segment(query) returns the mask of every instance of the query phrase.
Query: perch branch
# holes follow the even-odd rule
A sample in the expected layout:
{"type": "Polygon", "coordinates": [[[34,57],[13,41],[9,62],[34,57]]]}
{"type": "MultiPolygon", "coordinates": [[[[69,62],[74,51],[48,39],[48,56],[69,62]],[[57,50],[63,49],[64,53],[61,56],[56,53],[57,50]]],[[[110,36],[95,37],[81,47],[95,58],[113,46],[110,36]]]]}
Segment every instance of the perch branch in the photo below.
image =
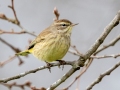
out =
{"type": "MultiPolygon", "coordinates": [[[[42,66],[40,67],[39,67],[35,69],[28,71],[27,71],[23,73],[21,73],[15,76],[3,79],[0,80],[0,82],[4,82],[5,83],[12,80],[17,79],[18,79],[27,75],[31,73],[34,73],[40,70],[46,69],[50,67],[48,66],[42,66]]],[[[58,66],[62,65],[59,63],[51,63],[51,67],[58,66]]],[[[74,62],[66,61],[65,65],[73,65],[74,62]]]]}

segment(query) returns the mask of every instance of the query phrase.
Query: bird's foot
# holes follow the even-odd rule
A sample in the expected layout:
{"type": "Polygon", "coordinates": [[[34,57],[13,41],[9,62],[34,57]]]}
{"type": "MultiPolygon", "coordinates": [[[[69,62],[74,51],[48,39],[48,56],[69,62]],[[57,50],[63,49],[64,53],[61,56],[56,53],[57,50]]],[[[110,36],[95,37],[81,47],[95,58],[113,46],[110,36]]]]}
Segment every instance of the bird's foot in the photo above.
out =
{"type": "Polygon", "coordinates": [[[67,63],[63,60],[56,60],[60,63],[59,67],[59,69],[61,64],[62,66],[62,71],[64,67],[64,65],[67,63]]]}
{"type": "Polygon", "coordinates": [[[51,67],[53,65],[47,62],[45,63],[47,64],[50,74],[51,72],[51,67]]]}

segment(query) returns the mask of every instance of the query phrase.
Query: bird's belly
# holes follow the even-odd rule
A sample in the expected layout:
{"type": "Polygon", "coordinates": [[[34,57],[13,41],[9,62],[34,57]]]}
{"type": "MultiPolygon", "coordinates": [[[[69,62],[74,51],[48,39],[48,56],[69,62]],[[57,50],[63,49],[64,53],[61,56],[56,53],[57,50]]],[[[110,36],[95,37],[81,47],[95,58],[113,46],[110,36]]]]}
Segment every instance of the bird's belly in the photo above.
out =
{"type": "Polygon", "coordinates": [[[45,42],[41,44],[42,43],[38,43],[37,46],[34,47],[33,55],[39,59],[47,62],[52,62],[53,61],[62,59],[67,52],[70,46],[70,40],[66,41],[65,42],[64,38],[62,38],[59,40],[54,41],[54,40],[50,42],[49,40],[46,44],[45,42]]]}

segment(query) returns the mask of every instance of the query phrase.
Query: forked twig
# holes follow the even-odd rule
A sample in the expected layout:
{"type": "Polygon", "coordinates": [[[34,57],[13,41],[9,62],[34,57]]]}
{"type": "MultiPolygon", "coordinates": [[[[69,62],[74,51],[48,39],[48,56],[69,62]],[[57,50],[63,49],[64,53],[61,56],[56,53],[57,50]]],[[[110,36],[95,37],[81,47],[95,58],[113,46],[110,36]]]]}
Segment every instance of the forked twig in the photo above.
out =
{"type": "MultiPolygon", "coordinates": [[[[15,19],[9,18],[4,14],[2,13],[0,13],[0,19],[6,20],[18,26],[22,29],[21,33],[26,33],[36,37],[36,35],[35,34],[28,31],[24,29],[21,25],[19,20],[18,20],[16,12],[14,6],[14,0],[11,0],[12,5],[11,6],[7,6],[12,9],[15,19]]],[[[16,32],[15,34],[17,34],[16,32]]],[[[12,33],[11,32],[11,34],[12,34],[12,33]]]]}
{"type": "Polygon", "coordinates": [[[83,54],[80,53],[78,49],[77,49],[75,45],[71,45],[71,46],[76,52],[80,57],[83,57],[83,54]]]}

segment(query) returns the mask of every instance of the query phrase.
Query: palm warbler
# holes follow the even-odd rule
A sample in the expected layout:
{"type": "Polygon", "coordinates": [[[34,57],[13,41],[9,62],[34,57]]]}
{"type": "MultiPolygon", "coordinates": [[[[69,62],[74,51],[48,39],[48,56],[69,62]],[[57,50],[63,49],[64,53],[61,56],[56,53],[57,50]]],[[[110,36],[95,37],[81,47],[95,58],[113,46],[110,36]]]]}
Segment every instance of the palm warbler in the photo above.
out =
{"type": "Polygon", "coordinates": [[[54,61],[62,59],[67,52],[70,46],[70,41],[71,31],[73,26],[77,25],[78,24],[74,24],[70,21],[66,19],[62,19],[60,20],[56,20],[51,24],[53,25],[51,25],[40,33],[35,39],[35,40],[32,41],[28,49],[29,50],[26,50],[22,52],[17,53],[16,55],[20,55],[24,56],[29,54],[33,54],[35,57],[48,63],[54,61]]]}

